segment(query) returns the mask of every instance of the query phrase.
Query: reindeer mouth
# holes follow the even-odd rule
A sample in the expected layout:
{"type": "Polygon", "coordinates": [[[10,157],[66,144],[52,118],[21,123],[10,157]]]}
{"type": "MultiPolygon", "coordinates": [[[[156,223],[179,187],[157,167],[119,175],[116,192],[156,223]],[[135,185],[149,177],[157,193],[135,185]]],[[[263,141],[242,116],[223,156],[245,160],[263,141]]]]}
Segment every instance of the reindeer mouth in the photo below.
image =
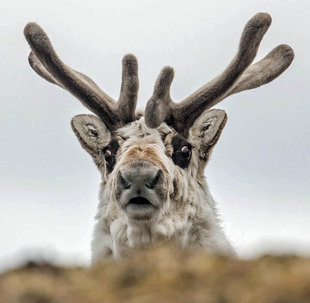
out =
{"type": "Polygon", "coordinates": [[[126,210],[127,216],[128,214],[131,219],[138,220],[149,220],[153,217],[155,210],[156,212],[156,207],[147,199],[143,197],[136,197],[131,199],[130,199],[125,208],[126,210]]]}
{"type": "Polygon", "coordinates": [[[131,205],[129,204],[140,206],[146,206],[150,205],[153,206],[151,202],[147,199],[143,197],[137,197],[130,199],[127,205],[131,205]]]}

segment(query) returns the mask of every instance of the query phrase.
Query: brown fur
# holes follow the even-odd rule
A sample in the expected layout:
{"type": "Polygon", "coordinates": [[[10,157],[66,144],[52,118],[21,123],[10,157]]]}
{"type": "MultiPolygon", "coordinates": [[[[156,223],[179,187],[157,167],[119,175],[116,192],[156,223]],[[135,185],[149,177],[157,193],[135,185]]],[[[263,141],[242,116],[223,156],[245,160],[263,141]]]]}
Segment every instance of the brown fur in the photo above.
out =
{"type": "Polygon", "coordinates": [[[146,161],[155,165],[155,166],[159,166],[167,175],[168,172],[164,164],[161,160],[158,154],[155,149],[150,146],[145,145],[147,146],[136,146],[130,149],[126,154],[123,161],[123,164],[129,163],[134,161],[135,162],[139,162],[139,160],[146,161]]]}

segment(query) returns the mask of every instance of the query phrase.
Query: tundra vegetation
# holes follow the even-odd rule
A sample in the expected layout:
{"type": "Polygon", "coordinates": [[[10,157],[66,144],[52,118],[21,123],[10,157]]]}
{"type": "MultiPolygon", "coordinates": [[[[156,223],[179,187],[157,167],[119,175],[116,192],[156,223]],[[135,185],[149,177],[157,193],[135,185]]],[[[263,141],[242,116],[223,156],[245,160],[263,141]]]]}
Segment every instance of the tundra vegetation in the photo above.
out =
{"type": "Polygon", "coordinates": [[[0,275],[0,303],[81,303],[124,302],[147,303],[157,302],[202,303],[310,303],[310,259],[300,258],[293,256],[266,256],[253,260],[239,260],[213,255],[209,256],[202,252],[198,253],[184,251],[168,246],[164,246],[153,249],[142,250],[119,263],[105,262],[88,269],[82,268],[68,268],[56,266],[46,263],[38,263],[30,262],[22,267],[0,275]]]}

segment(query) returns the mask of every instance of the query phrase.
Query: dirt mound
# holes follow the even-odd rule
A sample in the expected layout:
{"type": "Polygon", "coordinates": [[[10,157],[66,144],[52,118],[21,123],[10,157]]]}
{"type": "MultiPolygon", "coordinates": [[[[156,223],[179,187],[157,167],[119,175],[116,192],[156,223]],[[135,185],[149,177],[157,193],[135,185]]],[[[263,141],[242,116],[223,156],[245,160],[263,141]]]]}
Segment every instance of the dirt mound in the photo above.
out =
{"type": "Polygon", "coordinates": [[[107,263],[89,269],[83,268],[68,268],[31,262],[20,268],[5,273],[0,276],[0,303],[76,303],[131,302],[139,303],[146,302],[160,302],[235,303],[310,303],[310,259],[287,256],[265,256],[255,260],[247,261],[226,259],[226,258],[181,252],[165,247],[154,250],[142,251],[132,258],[117,264],[113,263],[107,263]]]}

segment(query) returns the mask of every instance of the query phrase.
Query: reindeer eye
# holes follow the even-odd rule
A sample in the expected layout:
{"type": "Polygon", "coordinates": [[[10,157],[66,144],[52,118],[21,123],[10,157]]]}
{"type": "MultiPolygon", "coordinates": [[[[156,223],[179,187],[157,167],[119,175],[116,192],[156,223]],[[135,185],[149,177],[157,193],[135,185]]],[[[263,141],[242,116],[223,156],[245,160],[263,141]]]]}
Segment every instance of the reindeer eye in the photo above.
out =
{"type": "Polygon", "coordinates": [[[182,154],[183,155],[185,159],[189,159],[191,155],[191,151],[188,146],[184,145],[186,146],[183,146],[181,150],[182,154]]]}
{"type": "Polygon", "coordinates": [[[104,156],[105,160],[107,160],[108,162],[109,158],[111,158],[112,154],[110,150],[108,148],[106,151],[105,149],[104,156]]]}
{"type": "Polygon", "coordinates": [[[103,155],[106,162],[107,170],[109,173],[112,172],[116,162],[116,156],[119,145],[118,141],[115,139],[114,139],[110,141],[110,142],[103,150],[103,155]]]}
{"type": "Polygon", "coordinates": [[[172,159],[174,163],[184,169],[188,167],[190,162],[192,150],[192,145],[188,142],[182,136],[178,135],[177,135],[172,138],[172,139],[171,143],[173,148],[172,159]]]}

